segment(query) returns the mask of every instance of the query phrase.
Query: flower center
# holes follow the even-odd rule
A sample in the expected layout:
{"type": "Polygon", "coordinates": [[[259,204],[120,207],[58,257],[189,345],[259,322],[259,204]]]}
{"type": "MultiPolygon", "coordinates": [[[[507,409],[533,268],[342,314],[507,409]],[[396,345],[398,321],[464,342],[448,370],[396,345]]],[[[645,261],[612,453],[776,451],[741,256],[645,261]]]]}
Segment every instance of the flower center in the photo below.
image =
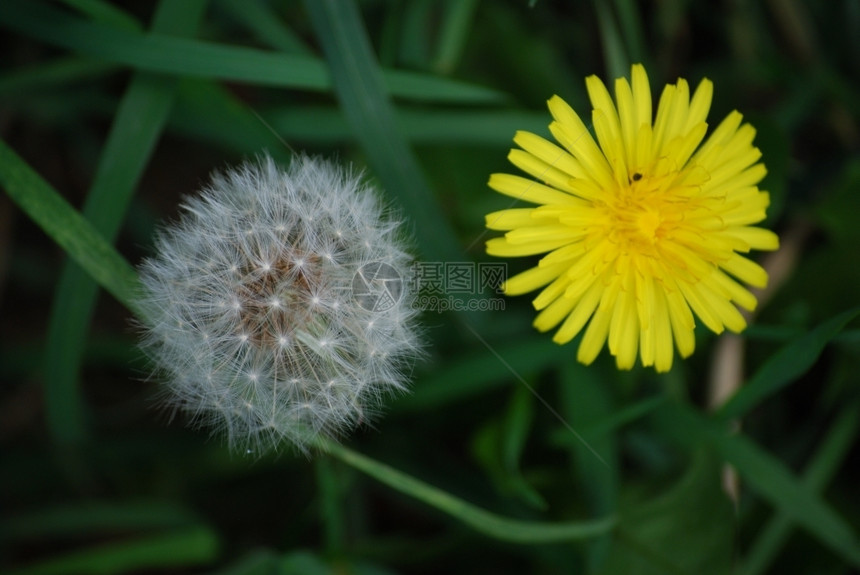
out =
{"type": "Polygon", "coordinates": [[[657,233],[662,221],[658,211],[648,208],[646,208],[639,213],[637,219],[639,238],[652,244],[656,243],[657,237],[657,233]]]}
{"type": "Polygon", "coordinates": [[[311,285],[318,283],[321,274],[319,257],[315,255],[307,255],[300,258],[286,250],[269,265],[256,265],[242,271],[235,295],[241,306],[238,331],[249,336],[249,340],[258,346],[270,346],[299,325],[308,323],[313,307],[307,304],[313,297],[311,285]]]}
{"type": "Polygon", "coordinates": [[[605,205],[605,213],[606,235],[609,240],[624,252],[645,255],[654,255],[658,242],[666,237],[669,230],[672,210],[665,193],[659,186],[661,178],[654,178],[635,173],[628,185],[617,188],[605,205]]]}

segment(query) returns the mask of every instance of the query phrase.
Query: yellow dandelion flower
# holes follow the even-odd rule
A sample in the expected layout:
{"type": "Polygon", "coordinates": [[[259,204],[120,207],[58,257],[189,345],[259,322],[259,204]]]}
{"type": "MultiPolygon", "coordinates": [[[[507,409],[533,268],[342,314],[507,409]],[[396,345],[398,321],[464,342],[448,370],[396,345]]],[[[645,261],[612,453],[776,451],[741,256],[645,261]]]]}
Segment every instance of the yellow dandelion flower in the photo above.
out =
{"type": "Polygon", "coordinates": [[[492,256],[512,257],[545,254],[536,266],[507,280],[502,287],[507,295],[517,295],[543,288],[532,304],[539,312],[533,324],[540,332],[558,328],[552,340],[564,345],[585,329],[577,357],[580,362],[591,364],[606,342],[620,369],[632,369],[638,353],[643,364],[664,373],[672,367],[674,345],[683,358],[693,354],[695,317],[716,333],[744,330],[746,322],[738,307],[751,311],[757,303],[754,295],[742,284],[764,288],[768,278],[764,268],[740,254],[778,248],[778,237],[772,231],[751,226],[763,220],[770,196],[756,187],[767,172],[753,143],[755,130],[733,110],[705,140],[713,89],[712,82],[704,78],[692,95],[684,78],[665,87],[652,122],[652,95],[644,67],[633,65],[630,82],[625,78],[616,79],[614,103],[604,83],[594,75],[586,78],[596,141],[575,111],[557,95],[547,103],[554,120],[548,128],[560,146],[529,132],[517,132],[508,158],[515,166],[544,183],[511,174],[492,174],[488,185],[497,192],[539,206],[503,210],[486,215],[487,228],[507,232],[487,242],[487,252],[492,256]]]}

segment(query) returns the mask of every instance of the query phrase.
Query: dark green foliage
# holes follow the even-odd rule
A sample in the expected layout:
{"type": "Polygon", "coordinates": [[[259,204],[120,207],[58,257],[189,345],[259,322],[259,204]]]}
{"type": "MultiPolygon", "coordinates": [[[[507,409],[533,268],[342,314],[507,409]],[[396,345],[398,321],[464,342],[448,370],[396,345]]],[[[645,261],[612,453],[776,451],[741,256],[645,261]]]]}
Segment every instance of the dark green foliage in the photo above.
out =
{"type": "MultiPolygon", "coordinates": [[[[719,574],[849,573],[860,569],[860,473],[855,465],[860,417],[860,264],[860,65],[860,1],[791,0],[766,2],[378,0],[213,0],[209,1],[1,0],[0,5],[0,189],[0,403],[0,572],[19,574],[111,573],[324,574],[462,573],[719,574]],[[682,75],[694,85],[705,75],[715,81],[711,125],[736,108],[757,128],[772,202],[767,221],[786,246],[771,271],[778,284],[743,337],[744,384],[718,407],[708,408],[718,349],[727,339],[698,333],[696,353],[662,377],[641,368],[621,374],[605,356],[588,368],[575,363],[576,343],[561,348],[533,330],[529,297],[502,299],[491,290],[458,296],[460,302],[504,303],[504,310],[425,313],[429,358],[415,367],[411,394],[393,400],[384,418],[313,460],[290,453],[234,455],[158,407],[158,382],[149,380],[133,339],[134,265],[149,252],[154,222],[175,216],[180,198],[200,187],[209,172],[265,150],[283,163],[300,150],[332,156],[366,169],[408,221],[422,260],[486,263],[483,214],[510,204],[485,186],[489,173],[513,170],[504,159],[516,129],[547,133],[546,99],[558,93],[588,119],[584,76],[627,74],[632,61],[646,64],[654,90],[682,75]],[[726,496],[720,478],[735,472],[739,498],[726,496]]],[[[510,275],[528,262],[509,262],[510,275]]]]}

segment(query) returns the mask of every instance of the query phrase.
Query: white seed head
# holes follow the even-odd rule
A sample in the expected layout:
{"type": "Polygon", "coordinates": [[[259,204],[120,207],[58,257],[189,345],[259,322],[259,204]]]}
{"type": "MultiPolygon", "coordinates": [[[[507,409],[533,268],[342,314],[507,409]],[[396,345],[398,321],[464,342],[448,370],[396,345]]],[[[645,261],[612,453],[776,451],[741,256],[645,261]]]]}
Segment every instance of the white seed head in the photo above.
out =
{"type": "Polygon", "coordinates": [[[180,220],[159,230],[155,240],[156,254],[141,265],[142,348],[166,382],[170,405],[190,413],[196,423],[220,430],[232,448],[257,453],[289,441],[304,451],[316,435],[337,436],[368,420],[388,393],[404,389],[404,370],[419,353],[420,341],[414,322],[416,313],[404,280],[411,258],[404,249],[398,222],[385,215],[375,190],[363,183],[359,175],[319,159],[297,156],[285,172],[266,155],[258,161],[213,176],[211,183],[198,195],[185,200],[180,220]]]}

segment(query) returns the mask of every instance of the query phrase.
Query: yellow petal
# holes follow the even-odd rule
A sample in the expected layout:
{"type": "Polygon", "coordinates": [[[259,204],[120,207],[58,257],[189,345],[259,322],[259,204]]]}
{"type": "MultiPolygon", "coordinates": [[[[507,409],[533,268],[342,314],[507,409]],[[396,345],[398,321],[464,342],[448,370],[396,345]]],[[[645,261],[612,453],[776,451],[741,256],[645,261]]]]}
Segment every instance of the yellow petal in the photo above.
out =
{"type": "Polygon", "coordinates": [[[779,238],[773,231],[762,228],[754,227],[734,227],[726,230],[722,233],[741,240],[747,245],[747,250],[752,249],[767,251],[772,251],[779,248],[779,238]]]}
{"type": "Polygon", "coordinates": [[[637,135],[635,160],[633,165],[633,169],[637,169],[644,170],[646,166],[650,166],[653,161],[653,132],[650,124],[642,124],[639,129],[637,135]]]}
{"type": "MultiPolygon", "coordinates": [[[[533,323],[534,327],[543,333],[555,327],[566,318],[577,303],[577,300],[563,297],[558,297],[549,305],[538,314],[533,323]]],[[[559,342],[555,337],[553,339],[558,343],[567,343],[565,342],[559,342]]]]}
{"type": "Polygon", "coordinates": [[[650,127],[652,124],[652,97],[648,77],[643,65],[637,64],[632,67],[631,75],[632,89],[636,112],[635,120],[637,128],[646,125],[650,127]]]}
{"type": "Polygon", "coordinates": [[[507,238],[502,237],[500,238],[492,238],[486,242],[486,251],[488,255],[504,257],[517,257],[535,255],[547,252],[558,248],[571,241],[565,238],[514,244],[508,241],[507,238]]]}
{"type": "Polygon", "coordinates": [[[665,151],[666,155],[671,158],[677,167],[676,169],[680,169],[687,164],[689,159],[704,137],[707,130],[707,123],[701,122],[687,131],[683,137],[677,138],[670,143],[665,151]]]}
{"type": "Polygon", "coordinates": [[[636,119],[636,109],[632,90],[626,78],[618,78],[615,84],[615,93],[617,104],[620,128],[625,152],[625,162],[629,170],[635,170],[637,133],[639,132],[639,125],[636,119]]]}
{"type": "Polygon", "coordinates": [[[547,164],[556,168],[574,178],[583,178],[588,176],[585,171],[576,159],[571,156],[567,151],[543,138],[532,133],[524,131],[517,131],[514,138],[514,142],[527,152],[528,152],[542,160],[547,164]]]}
{"type": "Polygon", "coordinates": [[[713,91],[713,83],[705,77],[700,83],[695,92],[691,101],[689,109],[688,117],[682,131],[688,131],[700,123],[706,122],[712,101],[713,91]]]}
{"type": "Polygon", "coordinates": [[[515,229],[515,228],[542,224],[541,220],[533,218],[532,213],[535,208],[519,208],[515,209],[510,209],[493,212],[485,216],[485,224],[488,229],[505,231],[515,229]]]}
{"type": "Polygon", "coordinates": [[[733,332],[738,333],[744,330],[746,326],[746,321],[735,306],[725,297],[718,294],[705,282],[701,282],[693,288],[701,295],[703,300],[719,320],[724,327],[733,332]]]}
{"type": "Polygon", "coordinates": [[[753,294],[719,269],[716,269],[711,279],[716,284],[723,290],[728,293],[731,300],[748,311],[754,310],[757,304],[757,300],[753,294]]]}
{"type": "Polygon", "coordinates": [[[589,365],[596,359],[603,347],[606,341],[611,317],[611,310],[605,309],[599,307],[592,317],[584,335],[577,354],[577,360],[585,365],[589,365]]]}
{"type": "Polygon", "coordinates": [[[611,167],[618,183],[626,182],[628,177],[626,163],[626,154],[617,110],[606,87],[600,79],[593,75],[586,78],[586,86],[594,109],[592,116],[593,125],[601,148],[611,167]]]}
{"type": "Polygon", "coordinates": [[[737,111],[733,111],[722,121],[712,133],[693,157],[693,161],[701,165],[709,165],[717,155],[719,149],[724,149],[727,141],[734,135],[741,123],[742,119],[742,115],[737,111]]]}
{"type": "Polygon", "coordinates": [[[548,225],[517,228],[506,233],[505,237],[510,244],[519,244],[550,241],[557,240],[561,241],[563,245],[580,238],[586,233],[581,229],[563,225],[548,225]]]}
{"type": "Polygon", "coordinates": [[[540,267],[553,265],[557,263],[565,262],[568,266],[572,263],[571,260],[577,259],[583,255],[586,251],[584,242],[576,242],[553,251],[539,261],[540,267]]]}
{"type": "Polygon", "coordinates": [[[702,192],[706,194],[723,195],[727,195],[731,194],[736,190],[754,186],[760,182],[767,173],[765,166],[759,163],[739,173],[725,173],[721,180],[713,179],[705,183],[702,187],[702,192]]]}
{"type": "Polygon", "coordinates": [[[692,354],[695,348],[694,328],[695,322],[691,311],[676,283],[671,277],[663,277],[666,299],[669,312],[670,323],[677,348],[682,357],[687,357],[692,354]]]}
{"type": "MultiPolygon", "coordinates": [[[[543,310],[558,299],[565,291],[570,281],[566,276],[560,276],[541,292],[532,302],[533,306],[536,310],[543,310]]],[[[554,327],[555,324],[549,327],[554,327]]],[[[571,305],[576,302],[574,301],[571,305]]]]}
{"type": "Polygon", "coordinates": [[[671,118],[671,112],[674,108],[674,102],[677,92],[677,87],[674,85],[666,85],[661,95],[653,128],[653,147],[656,154],[661,155],[664,143],[669,131],[669,125],[671,118]]]}
{"type": "Polygon", "coordinates": [[[766,287],[768,279],[767,272],[758,264],[738,254],[734,254],[725,262],[719,266],[737,278],[754,287],[762,288],[766,287]]]}
{"type": "Polygon", "coordinates": [[[653,328],[649,331],[653,333],[654,345],[654,363],[655,369],[659,372],[666,372],[670,370],[672,366],[674,353],[673,345],[672,328],[668,306],[665,293],[661,290],[656,290],[653,302],[654,307],[653,316],[653,328]]]}
{"type": "Polygon", "coordinates": [[[600,298],[605,288],[602,286],[600,281],[594,281],[589,288],[578,301],[572,299],[576,304],[570,312],[559,329],[553,337],[553,341],[559,344],[567,343],[575,337],[585,325],[600,302],[600,298]]]}
{"type": "Polygon", "coordinates": [[[527,202],[539,204],[576,204],[581,200],[563,192],[528,179],[514,175],[497,173],[491,175],[488,185],[497,192],[527,202]]]}
{"type": "Polygon", "coordinates": [[[671,107],[667,112],[666,130],[663,135],[662,142],[665,146],[657,149],[665,150],[666,144],[685,135],[683,129],[689,114],[689,107],[690,95],[688,83],[683,79],[679,79],[675,86],[675,93],[673,98],[671,107]]]}
{"type": "Polygon", "coordinates": [[[542,267],[535,267],[514,276],[505,281],[503,285],[504,292],[508,295],[519,295],[533,291],[542,287],[559,277],[566,268],[566,264],[563,263],[552,266],[542,267]]]}
{"type": "Polygon", "coordinates": [[[638,350],[640,328],[633,288],[632,279],[629,278],[631,285],[622,287],[617,297],[611,317],[608,340],[610,352],[616,357],[616,364],[619,369],[628,370],[634,366],[638,350]]]}
{"type": "Polygon", "coordinates": [[[509,153],[508,160],[515,166],[535,178],[542,181],[552,187],[569,193],[574,191],[569,184],[571,180],[569,175],[547,163],[528,152],[516,149],[512,149],[509,153]]]}
{"type": "Polygon", "coordinates": [[[685,299],[693,311],[711,331],[717,334],[723,333],[724,327],[718,316],[709,304],[708,301],[697,288],[698,284],[692,284],[681,281],[678,285],[685,299]]]}

